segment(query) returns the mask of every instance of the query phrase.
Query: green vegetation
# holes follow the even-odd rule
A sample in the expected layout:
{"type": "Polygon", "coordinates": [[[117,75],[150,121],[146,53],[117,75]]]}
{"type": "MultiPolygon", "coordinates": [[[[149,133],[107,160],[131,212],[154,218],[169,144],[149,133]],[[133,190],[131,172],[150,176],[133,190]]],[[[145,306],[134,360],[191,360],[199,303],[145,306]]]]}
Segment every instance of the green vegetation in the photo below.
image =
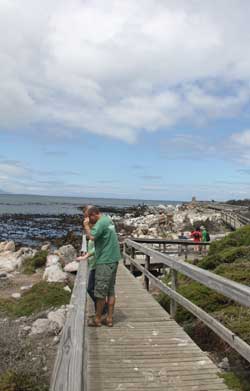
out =
{"type": "Polygon", "coordinates": [[[34,285],[31,289],[24,293],[18,301],[11,299],[0,299],[0,312],[5,313],[10,316],[13,317],[29,316],[30,315],[52,307],[59,307],[69,303],[71,294],[63,289],[64,285],[63,283],[55,283],[51,284],[47,282],[43,281],[34,285]]]}
{"type": "Polygon", "coordinates": [[[47,251],[39,251],[32,257],[28,257],[24,260],[22,268],[22,272],[26,274],[31,274],[35,273],[36,269],[37,269],[41,268],[45,266],[48,253],[47,251]]]}
{"type": "Polygon", "coordinates": [[[6,372],[0,376],[0,391],[48,391],[49,387],[46,385],[38,384],[37,380],[35,376],[36,375],[22,373],[18,373],[13,371],[8,371],[6,372]]]}
{"type": "Polygon", "coordinates": [[[236,391],[249,391],[249,382],[241,376],[237,376],[236,374],[232,372],[227,372],[229,373],[219,374],[222,378],[223,378],[225,383],[228,387],[230,389],[236,391]]]}
{"type": "MultiPolygon", "coordinates": [[[[209,270],[214,273],[242,284],[250,286],[250,226],[245,226],[219,241],[213,242],[210,247],[208,255],[198,262],[197,266],[209,270]]],[[[217,319],[229,329],[249,344],[250,344],[250,309],[243,307],[222,295],[180,274],[179,273],[178,278],[179,283],[178,292],[217,319]]],[[[218,337],[191,314],[180,306],[178,306],[176,320],[183,325],[186,330],[200,345],[206,349],[214,348],[224,353],[226,344],[221,341],[218,337]]],[[[239,380],[233,373],[224,375],[228,385],[233,389],[243,391],[250,389],[250,382],[245,386],[244,380],[239,380]]],[[[227,348],[227,355],[233,362],[236,360],[249,369],[246,363],[238,354],[227,348]]],[[[159,301],[164,308],[169,312],[170,299],[162,293],[159,297],[159,301]]],[[[170,277],[166,275],[164,283],[169,283],[170,277]]]]}

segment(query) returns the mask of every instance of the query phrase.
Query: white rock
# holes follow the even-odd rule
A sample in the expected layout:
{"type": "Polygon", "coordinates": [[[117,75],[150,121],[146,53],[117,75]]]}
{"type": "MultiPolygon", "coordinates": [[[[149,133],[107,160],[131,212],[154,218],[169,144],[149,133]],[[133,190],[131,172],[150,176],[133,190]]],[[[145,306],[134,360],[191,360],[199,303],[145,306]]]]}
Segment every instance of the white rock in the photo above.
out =
{"type": "Polygon", "coordinates": [[[75,249],[72,245],[66,245],[61,247],[57,250],[56,254],[59,255],[60,259],[65,265],[72,262],[76,260],[77,255],[77,251],[75,249]]]}
{"type": "Polygon", "coordinates": [[[41,246],[41,251],[49,251],[50,249],[50,245],[51,247],[50,243],[47,243],[41,246]]]}
{"type": "Polygon", "coordinates": [[[56,264],[46,268],[44,273],[43,275],[43,279],[48,281],[49,282],[63,282],[67,280],[67,274],[63,272],[61,267],[60,264],[56,264]]]}
{"type": "Polygon", "coordinates": [[[19,293],[14,293],[10,296],[12,296],[12,298],[16,299],[20,299],[21,298],[21,294],[19,293]]]}
{"type": "Polygon", "coordinates": [[[14,241],[10,241],[6,243],[4,247],[4,251],[8,251],[15,252],[15,245],[14,241]]]}
{"type": "Polygon", "coordinates": [[[1,252],[0,255],[0,272],[3,273],[1,272],[11,273],[21,265],[21,261],[20,259],[16,257],[15,253],[8,251],[6,252],[1,252]]]}
{"type": "Polygon", "coordinates": [[[75,272],[77,271],[79,266],[79,262],[75,261],[74,261],[70,263],[69,263],[64,267],[64,271],[67,272],[75,272]]]}
{"type": "Polygon", "coordinates": [[[55,311],[49,312],[48,316],[47,317],[50,322],[56,323],[58,327],[58,331],[60,331],[63,327],[66,320],[66,312],[65,310],[60,308],[61,309],[59,309],[55,311]]]}
{"type": "Polygon", "coordinates": [[[60,259],[58,255],[48,255],[47,258],[46,263],[46,267],[50,267],[50,266],[58,264],[60,261],[60,259]]]}
{"type": "Polygon", "coordinates": [[[71,293],[71,290],[69,286],[65,286],[63,289],[66,291],[71,293]]]}
{"type": "Polygon", "coordinates": [[[218,367],[224,370],[230,370],[230,366],[229,361],[227,357],[223,358],[222,360],[218,365],[218,367]]]}
{"type": "Polygon", "coordinates": [[[30,335],[34,335],[39,334],[48,333],[48,332],[50,329],[50,323],[49,319],[38,319],[32,324],[32,328],[30,334],[30,335]]]}
{"type": "Polygon", "coordinates": [[[23,286],[19,289],[22,291],[25,291],[31,289],[33,285],[31,284],[31,285],[23,286]]]}

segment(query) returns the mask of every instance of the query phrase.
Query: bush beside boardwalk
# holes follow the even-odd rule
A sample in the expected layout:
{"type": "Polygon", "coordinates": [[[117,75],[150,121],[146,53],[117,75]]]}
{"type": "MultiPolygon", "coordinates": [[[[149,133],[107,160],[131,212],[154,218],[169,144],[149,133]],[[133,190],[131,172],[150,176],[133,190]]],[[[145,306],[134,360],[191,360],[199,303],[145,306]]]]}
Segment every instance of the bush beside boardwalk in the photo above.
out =
{"type": "MultiPolygon", "coordinates": [[[[208,255],[201,260],[197,262],[197,266],[211,271],[224,277],[249,286],[250,284],[250,226],[246,226],[211,244],[208,255]]],[[[206,311],[211,314],[250,345],[250,309],[243,307],[222,295],[184,276],[179,275],[179,286],[178,290],[181,294],[206,311]]],[[[240,376],[239,380],[232,374],[226,376],[228,382],[233,386],[235,390],[249,391],[250,387],[250,365],[222,341],[200,321],[195,318],[181,306],[178,306],[177,315],[177,321],[182,324],[193,338],[206,350],[216,349],[220,357],[227,355],[232,368],[235,368],[236,374],[240,376]],[[247,375],[248,380],[244,379],[247,375]]],[[[169,298],[165,295],[161,293],[159,300],[163,307],[169,310],[169,298]]],[[[165,282],[169,283],[169,277],[165,277],[165,282]]]]}

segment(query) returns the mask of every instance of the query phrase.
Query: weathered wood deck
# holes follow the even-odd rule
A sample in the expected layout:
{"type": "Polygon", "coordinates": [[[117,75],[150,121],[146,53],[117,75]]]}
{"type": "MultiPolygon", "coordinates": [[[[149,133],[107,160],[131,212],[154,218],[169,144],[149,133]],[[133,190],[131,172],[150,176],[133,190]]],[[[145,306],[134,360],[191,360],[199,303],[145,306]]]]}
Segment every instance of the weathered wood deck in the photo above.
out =
{"type": "Polygon", "coordinates": [[[117,301],[113,328],[104,327],[98,328],[88,328],[88,358],[87,367],[88,391],[140,391],[144,390],[189,391],[222,391],[228,389],[218,375],[218,369],[182,329],[161,307],[124,266],[120,265],[118,272],[117,285],[117,301]]]}

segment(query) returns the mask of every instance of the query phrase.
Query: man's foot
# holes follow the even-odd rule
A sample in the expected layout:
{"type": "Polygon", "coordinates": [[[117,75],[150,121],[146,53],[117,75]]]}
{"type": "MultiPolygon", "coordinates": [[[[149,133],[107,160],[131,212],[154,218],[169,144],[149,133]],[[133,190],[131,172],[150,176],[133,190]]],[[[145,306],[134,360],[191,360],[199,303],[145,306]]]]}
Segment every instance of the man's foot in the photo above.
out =
{"type": "Polygon", "coordinates": [[[102,323],[101,322],[97,322],[95,318],[90,318],[88,321],[88,327],[101,327],[102,325],[102,323]]]}
{"type": "Polygon", "coordinates": [[[106,318],[105,318],[103,323],[108,327],[113,327],[113,320],[108,318],[107,316],[106,318]]]}

